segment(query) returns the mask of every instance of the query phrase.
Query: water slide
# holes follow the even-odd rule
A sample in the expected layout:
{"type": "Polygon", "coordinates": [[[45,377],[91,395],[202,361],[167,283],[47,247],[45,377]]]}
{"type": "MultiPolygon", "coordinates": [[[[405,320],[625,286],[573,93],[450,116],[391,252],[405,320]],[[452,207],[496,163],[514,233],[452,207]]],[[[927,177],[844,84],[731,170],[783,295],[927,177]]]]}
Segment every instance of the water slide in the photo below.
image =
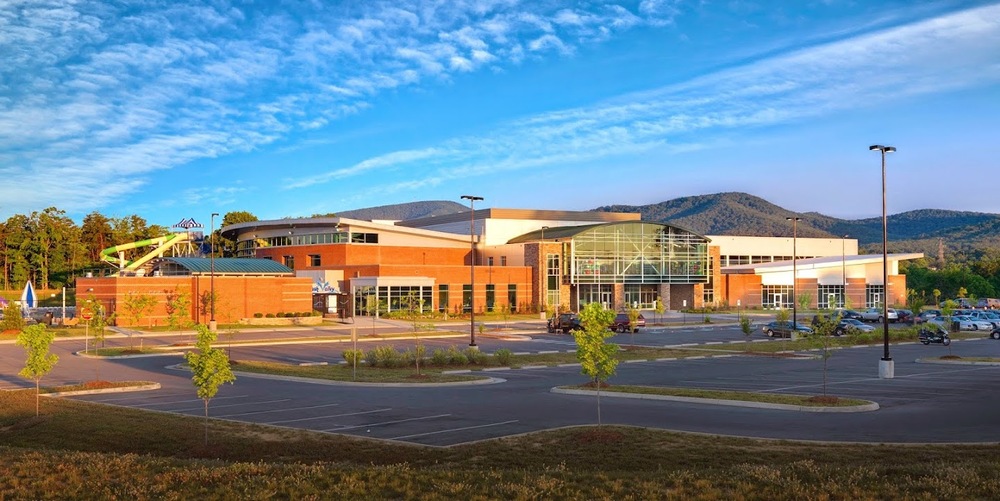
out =
{"type": "Polygon", "coordinates": [[[151,260],[161,256],[176,245],[190,242],[191,238],[187,232],[181,232],[144,240],[113,246],[101,251],[101,259],[117,267],[122,271],[135,271],[151,260]],[[130,261],[125,258],[125,251],[145,247],[155,247],[144,255],[134,260],[130,261]]]}

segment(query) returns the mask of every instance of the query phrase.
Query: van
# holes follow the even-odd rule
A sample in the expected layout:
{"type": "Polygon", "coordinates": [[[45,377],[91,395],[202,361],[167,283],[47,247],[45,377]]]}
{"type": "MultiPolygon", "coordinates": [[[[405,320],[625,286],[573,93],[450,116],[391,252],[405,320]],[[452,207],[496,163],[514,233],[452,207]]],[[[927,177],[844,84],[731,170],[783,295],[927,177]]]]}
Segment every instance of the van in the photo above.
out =
{"type": "Polygon", "coordinates": [[[977,308],[986,309],[1000,309],[1000,299],[992,298],[981,298],[977,304],[977,308]]]}

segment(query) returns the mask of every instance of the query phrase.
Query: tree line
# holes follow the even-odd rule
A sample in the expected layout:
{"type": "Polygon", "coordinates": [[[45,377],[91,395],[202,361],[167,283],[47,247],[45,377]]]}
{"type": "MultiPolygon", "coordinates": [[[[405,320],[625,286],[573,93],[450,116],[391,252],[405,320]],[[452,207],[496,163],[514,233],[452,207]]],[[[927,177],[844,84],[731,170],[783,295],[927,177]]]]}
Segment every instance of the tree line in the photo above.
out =
{"type": "MultiPolygon", "coordinates": [[[[53,206],[27,215],[15,214],[0,224],[0,290],[20,289],[28,280],[41,290],[75,285],[75,279],[89,271],[98,271],[109,266],[101,260],[101,251],[112,246],[168,235],[171,228],[149,223],[143,218],[135,214],[121,217],[109,217],[95,211],[87,214],[78,226],[64,211],[53,206]]],[[[256,221],[256,217],[246,211],[229,212],[223,217],[220,227],[241,222],[256,221]]],[[[210,240],[214,240],[217,256],[233,255],[234,242],[219,237],[218,228],[210,240]]]]}

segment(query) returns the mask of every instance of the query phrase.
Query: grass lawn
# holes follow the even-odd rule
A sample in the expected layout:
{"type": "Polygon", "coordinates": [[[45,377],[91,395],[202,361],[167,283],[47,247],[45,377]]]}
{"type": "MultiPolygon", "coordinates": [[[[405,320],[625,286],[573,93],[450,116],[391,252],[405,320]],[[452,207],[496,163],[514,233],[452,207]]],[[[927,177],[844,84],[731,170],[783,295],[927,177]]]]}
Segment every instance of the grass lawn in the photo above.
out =
{"type": "Polygon", "coordinates": [[[43,399],[41,417],[34,417],[34,397],[31,391],[0,392],[0,498],[21,499],[429,499],[547,499],[714,499],[1000,499],[1000,462],[995,445],[896,446],[892,445],[833,445],[726,438],[611,426],[564,429],[441,449],[222,421],[209,421],[209,446],[203,445],[203,419],[60,399],[43,399]]]}
{"type": "MultiPolygon", "coordinates": [[[[796,395],[745,392],[733,391],[697,389],[693,388],[675,388],[625,385],[611,385],[602,388],[602,392],[634,393],[639,394],[675,396],[710,399],[730,400],[779,404],[822,407],[837,406],[842,407],[866,405],[872,403],[864,400],[839,398],[834,396],[796,395]]],[[[593,391],[597,389],[590,385],[580,385],[564,388],[593,391]]]]}

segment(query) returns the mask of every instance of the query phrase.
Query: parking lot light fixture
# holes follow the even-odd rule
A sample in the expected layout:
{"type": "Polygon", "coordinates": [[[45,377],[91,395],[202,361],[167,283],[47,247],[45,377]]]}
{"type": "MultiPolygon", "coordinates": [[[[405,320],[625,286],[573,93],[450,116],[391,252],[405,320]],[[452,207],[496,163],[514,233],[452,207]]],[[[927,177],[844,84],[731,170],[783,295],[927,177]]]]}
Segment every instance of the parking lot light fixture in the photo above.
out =
{"type": "Polygon", "coordinates": [[[470,237],[471,255],[470,278],[470,286],[471,290],[470,297],[470,347],[477,347],[475,336],[475,271],[476,257],[475,234],[475,227],[474,223],[475,219],[474,208],[475,201],[483,201],[483,197],[468,195],[462,195],[461,199],[470,200],[470,237]]]}
{"type": "Polygon", "coordinates": [[[791,221],[793,226],[793,253],[792,257],[793,269],[792,292],[792,303],[793,307],[792,318],[792,332],[797,331],[798,327],[797,322],[797,298],[796,291],[797,271],[796,267],[797,259],[797,222],[802,220],[800,217],[786,217],[786,220],[791,221]]]}
{"type": "Polygon", "coordinates": [[[897,151],[895,147],[882,145],[871,145],[870,151],[879,151],[881,155],[882,195],[882,206],[883,266],[883,290],[882,307],[884,347],[884,354],[879,365],[879,378],[888,379],[894,377],[894,364],[889,352],[889,323],[888,310],[889,290],[887,256],[887,222],[886,199],[886,173],[885,154],[897,151]]]}

